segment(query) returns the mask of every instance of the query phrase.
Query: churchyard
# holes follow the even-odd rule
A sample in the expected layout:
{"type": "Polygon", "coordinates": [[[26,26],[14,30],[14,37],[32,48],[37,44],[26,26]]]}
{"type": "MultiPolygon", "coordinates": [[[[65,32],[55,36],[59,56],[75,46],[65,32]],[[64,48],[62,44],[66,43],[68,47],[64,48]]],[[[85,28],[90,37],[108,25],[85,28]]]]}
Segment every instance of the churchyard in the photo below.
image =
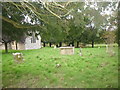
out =
{"type": "Polygon", "coordinates": [[[57,2],[54,0],[49,2],[42,0],[20,0],[20,2],[13,2],[16,0],[12,0],[9,2],[0,2],[2,8],[0,17],[1,21],[1,26],[0,45],[0,50],[2,50],[1,55],[2,57],[0,65],[2,64],[1,72],[0,77],[2,74],[2,82],[1,80],[3,90],[6,90],[6,88],[118,88],[118,73],[120,69],[118,62],[118,48],[120,48],[120,14],[120,2],[105,2],[99,2],[92,0],[92,2],[89,0],[83,0],[83,2],[77,2],[73,0],[73,2],[68,0],[64,2],[57,2]]]}
{"type": "Polygon", "coordinates": [[[3,88],[68,88],[66,87],[73,88],[117,88],[118,86],[118,48],[114,46],[115,55],[113,56],[108,56],[110,55],[106,53],[106,48],[101,46],[101,48],[96,47],[94,48],[82,48],[82,56],[79,55],[79,52],[80,48],[75,48],[75,52],[74,55],[61,55],[60,53],[60,49],[58,48],[54,49],[53,47],[45,47],[40,49],[32,50],[10,50],[9,53],[4,53],[4,51],[3,50],[2,59],[2,78],[3,88]],[[19,52],[23,54],[24,61],[20,63],[15,62],[12,54],[16,52],[19,52]]]}

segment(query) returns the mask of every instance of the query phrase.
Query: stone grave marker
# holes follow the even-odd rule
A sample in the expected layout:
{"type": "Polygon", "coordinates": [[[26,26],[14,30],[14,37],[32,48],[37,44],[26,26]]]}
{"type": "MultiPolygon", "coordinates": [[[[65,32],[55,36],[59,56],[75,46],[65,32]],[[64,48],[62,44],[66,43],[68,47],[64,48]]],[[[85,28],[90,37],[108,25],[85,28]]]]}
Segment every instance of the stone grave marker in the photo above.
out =
{"type": "Polygon", "coordinates": [[[60,53],[63,55],[73,55],[74,53],[74,47],[60,47],[60,53]]]}
{"type": "Polygon", "coordinates": [[[54,45],[54,49],[56,49],[56,45],[54,45]]]}
{"type": "Polygon", "coordinates": [[[24,58],[23,59],[23,54],[21,53],[13,53],[14,60],[19,63],[19,62],[23,62],[24,58]]]}
{"type": "Polygon", "coordinates": [[[82,48],[80,46],[80,54],[78,55],[82,56],[82,48]]]}

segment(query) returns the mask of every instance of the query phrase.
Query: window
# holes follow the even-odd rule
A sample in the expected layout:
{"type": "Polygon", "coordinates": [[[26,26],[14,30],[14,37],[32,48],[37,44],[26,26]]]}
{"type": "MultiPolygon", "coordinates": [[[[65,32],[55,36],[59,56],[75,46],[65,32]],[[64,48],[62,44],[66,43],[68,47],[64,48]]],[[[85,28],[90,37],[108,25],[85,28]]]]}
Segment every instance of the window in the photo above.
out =
{"type": "Polygon", "coordinates": [[[34,37],[31,38],[31,43],[36,43],[36,38],[34,37]]]}

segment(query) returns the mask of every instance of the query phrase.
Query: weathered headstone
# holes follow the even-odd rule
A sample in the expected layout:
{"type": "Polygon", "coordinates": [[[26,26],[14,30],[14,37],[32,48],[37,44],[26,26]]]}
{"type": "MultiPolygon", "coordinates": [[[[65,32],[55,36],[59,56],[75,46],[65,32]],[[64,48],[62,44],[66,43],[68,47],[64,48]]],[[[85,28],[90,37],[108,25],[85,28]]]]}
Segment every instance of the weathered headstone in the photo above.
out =
{"type": "Polygon", "coordinates": [[[13,53],[14,60],[17,62],[21,62],[25,59],[23,59],[23,54],[21,53],[13,53]]]}
{"type": "Polygon", "coordinates": [[[108,51],[108,45],[106,43],[106,54],[108,51]]]}
{"type": "Polygon", "coordinates": [[[72,47],[72,44],[69,45],[72,47]]]}
{"type": "Polygon", "coordinates": [[[56,64],[56,66],[57,68],[61,66],[61,64],[56,64]]]}
{"type": "Polygon", "coordinates": [[[102,47],[97,47],[100,48],[102,47]]]}
{"type": "Polygon", "coordinates": [[[63,55],[73,55],[74,53],[74,47],[60,47],[60,53],[63,55]]]}
{"type": "Polygon", "coordinates": [[[82,56],[82,48],[80,46],[80,56],[82,56]]]}
{"type": "Polygon", "coordinates": [[[114,56],[115,54],[113,47],[113,45],[111,44],[107,44],[106,47],[106,54],[107,52],[110,56],[114,56]]]}
{"type": "Polygon", "coordinates": [[[56,49],[56,45],[54,45],[54,49],[56,49]]]}

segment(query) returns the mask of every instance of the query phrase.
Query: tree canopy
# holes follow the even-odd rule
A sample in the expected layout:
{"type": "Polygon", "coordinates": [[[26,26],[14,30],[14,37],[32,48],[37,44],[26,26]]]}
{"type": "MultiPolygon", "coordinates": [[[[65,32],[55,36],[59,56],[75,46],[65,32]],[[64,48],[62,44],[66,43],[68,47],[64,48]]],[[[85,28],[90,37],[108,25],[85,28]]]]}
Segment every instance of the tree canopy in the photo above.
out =
{"type": "Polygon", "coordinates": [[[2,16],[0,16],[0,19],[2,19],[3,26],[2,27],[3,31],[3,35],[2,40],[6,41],[6,43],[16,40],[16,41],[20,41],[23,36],[29,31],[38,31],[42,38],[42,41],[47,42],[51,42],[55,43],[64,42],[72,43],[76,42],[89,43],[94,44],[94,42],[99,41],[101,38],[101,33],[102,31],[115,30],[117,29],[117,9],[118,3],[116,2],[87,2],[89,1],[81,2],[44,2],[39,0],[36,2],[31,2],[27,1],[21,2],[7,2],[3,3],[1,2],[0,4],[2,8],[2,16]]]}

